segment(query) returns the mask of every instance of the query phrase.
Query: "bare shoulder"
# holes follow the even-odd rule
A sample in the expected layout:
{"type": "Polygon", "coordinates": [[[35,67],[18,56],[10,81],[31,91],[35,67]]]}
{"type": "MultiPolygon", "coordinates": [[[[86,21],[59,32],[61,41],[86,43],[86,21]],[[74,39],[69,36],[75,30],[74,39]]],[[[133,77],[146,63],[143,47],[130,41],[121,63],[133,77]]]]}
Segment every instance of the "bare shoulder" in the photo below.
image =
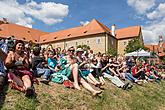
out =
{"type": "Polygon", "coordinates": [[[9,50],[8,55],[13,56],[14,56],[14,52],[12,51],[10,51],[9,50]]]}

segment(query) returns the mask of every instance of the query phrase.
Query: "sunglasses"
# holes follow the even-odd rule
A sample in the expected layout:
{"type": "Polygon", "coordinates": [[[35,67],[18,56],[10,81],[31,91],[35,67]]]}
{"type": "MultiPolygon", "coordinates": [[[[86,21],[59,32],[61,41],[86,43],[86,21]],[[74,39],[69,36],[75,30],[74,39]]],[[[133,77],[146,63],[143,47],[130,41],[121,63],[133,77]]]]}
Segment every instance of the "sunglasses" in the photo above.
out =
{"type": "Polygon", "coordinates": [[[74,52],[75,52],[75,50],[69,50],[67,51],[74,52]]]}

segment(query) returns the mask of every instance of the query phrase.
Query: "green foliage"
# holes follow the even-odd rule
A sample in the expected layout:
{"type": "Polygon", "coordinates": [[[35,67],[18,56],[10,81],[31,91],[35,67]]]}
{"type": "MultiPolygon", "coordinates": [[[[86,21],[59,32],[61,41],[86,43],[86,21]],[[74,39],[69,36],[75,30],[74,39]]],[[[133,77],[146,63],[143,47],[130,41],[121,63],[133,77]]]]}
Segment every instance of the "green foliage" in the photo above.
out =
{"type": "Polygon", "coordinates": [[[165,64],[165,55],[162,59],[162,60],[165,64]]]}
{"type": "Polygon", "coordinates": [[[117,56],[117,50],[113,48],[109,48],[107,52],[107,54],[113,56],[117,56]]]}
{"type": "Polygon", "coordinates": [[[128,53],[139,50],[139,49],[143,49],[146,50],[146,49],[142,43],[141,43],[140,39],[136,38],[133,39],[129,41],[127,46],[126,47],[124,51],[126,52],[124,53],[128,53]]]}
{"type": "Polygon", "coordinates": [[[77,48],[81,48],[85,50],[90,49],[90,46],[86,45],[78,45],[77,48]]]}

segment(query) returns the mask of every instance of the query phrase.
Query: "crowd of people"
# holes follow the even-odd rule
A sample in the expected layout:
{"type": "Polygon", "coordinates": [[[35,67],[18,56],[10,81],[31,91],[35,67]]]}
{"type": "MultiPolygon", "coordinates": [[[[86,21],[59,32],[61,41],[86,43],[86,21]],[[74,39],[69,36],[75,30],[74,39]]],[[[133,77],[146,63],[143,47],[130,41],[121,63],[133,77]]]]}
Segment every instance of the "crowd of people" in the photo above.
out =
{"type": "Polygon", "coordinates": [[[35,89],[33,85],[35,83],[39,84],[39,82],[49,85],[49,82],[52,82],[65,85],[64,87],[81,90],[81,85],[86,89],[91,92],[91,94],[95,96],[102,93],[102,86],[106,84],[105,78],[109,80],[116,86],[121,89],[126,90],[132,88],[132,83],[139,84],[150,82],[155,82],[159,83],[163,79],[165,78],[164,74],[165,70],[154,65],[149,64],[147,61],[135,59],[134,57],[125,57],[123,56],[113,57],[105,53],[100,53],[94,54],[92,50],[87,48],[87,49],[80,48],[70,47],[66,50],[65,49],[61,50],[61,48],[53,48],[52,45],[48,45],[47,48],[42,48],[37,44],[32,46],[30,43],[26,43],[20,40],[13,41],[9,38],[6,43],[5,39],[1,39],[0,42],[0,90],[2,91],[4,85],[9,84],[11,88],[18,90],[26,94],[24,96],[32,96],[36,94],[35,89]],[[96,89],[92,86],[94,86],[101,89],[96,89]],[[38,81],[37,77],[40,77],[40,80],[38,81]]]}

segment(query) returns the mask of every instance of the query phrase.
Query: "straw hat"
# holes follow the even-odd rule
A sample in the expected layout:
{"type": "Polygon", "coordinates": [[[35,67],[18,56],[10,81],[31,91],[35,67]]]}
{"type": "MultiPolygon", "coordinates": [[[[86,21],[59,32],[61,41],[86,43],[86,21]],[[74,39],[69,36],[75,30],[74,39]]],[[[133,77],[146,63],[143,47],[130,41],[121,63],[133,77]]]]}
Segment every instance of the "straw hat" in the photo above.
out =
{"type": "Polygon", "coordinates": [[[83,52],[85,51],[81,48],[77,48],[76,52],[83,52]]]}

